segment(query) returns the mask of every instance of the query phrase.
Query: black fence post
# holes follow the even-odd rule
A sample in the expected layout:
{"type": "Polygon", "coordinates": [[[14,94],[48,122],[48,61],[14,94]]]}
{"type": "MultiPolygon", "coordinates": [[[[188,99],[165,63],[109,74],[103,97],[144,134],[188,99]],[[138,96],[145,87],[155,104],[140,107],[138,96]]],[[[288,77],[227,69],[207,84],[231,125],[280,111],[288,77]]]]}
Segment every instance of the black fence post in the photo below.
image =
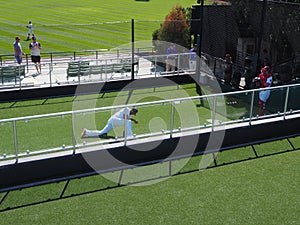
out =
{"type": "Polygon", "coordinates": [[[201,10],[200,21],[201,19],[200,23],[201,21],[200,32],[200,33],[199,41],[197,36],[197,43],[198,47],[197,50],[198,48],[197,52],[198,54],[197,54],[201,60],[201,53],[202,49],[201,51],[202,44],[203,28],[203,20],[204,14],[203,16],[204,12],[204,0],[201,0],[201,10]],[[199,49],[199,53],[198,52],[199,49]]]}
{"type": "Polygon", "coordinates": [[[258,40],[257,47],[257,54],[256,69],[256,73],[258,73],[260,69],[259,65],[260,66],[261,59],[260,61],[260,55],[262,44],[263,35],[264,27],[264,23],[266,11],[267,5],[267,0],[263,0],[263,5],[261,13],[260,24],[260,28],[258,40]]]}
{"type": "MultiPolygon", "coordinates": [[[[200,69],[201,61],[201,49],[200,36],[202,36],[198,34],[197,37],[197,50],[196,55],[197,53],[196,62],[196,80],[197,78],[196,85],[196,91],[199,96],[202,96],[201,83],[201,73],[200,69]]],[[[200,105],[198,106],[202,106],[204,105],[203,98],[200,98],[200,105]]]]}

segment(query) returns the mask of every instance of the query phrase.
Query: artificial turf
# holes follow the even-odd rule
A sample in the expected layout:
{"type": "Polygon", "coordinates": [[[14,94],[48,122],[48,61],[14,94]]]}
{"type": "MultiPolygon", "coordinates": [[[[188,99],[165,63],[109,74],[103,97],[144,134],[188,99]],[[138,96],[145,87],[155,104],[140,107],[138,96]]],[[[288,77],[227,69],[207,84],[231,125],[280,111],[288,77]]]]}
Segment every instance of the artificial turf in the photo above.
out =
{"type": "MultiPolygon", "coordinates": [[[[300,181],[298,160],[300,152],[296,150],[285,153],[234,163],[224,166],[219,166],[195,172],[182,174],[150,183],[140,183],[136,186],[125,186],[101,190],[107,186],[115,185],[99,175],[71,181],[62,199],[51,201],[60,198],[65,182],[16,191],[9,193],[1,205],[0,219],[0,224],[131,224],[261,224],[299,224],[299,218],[300,194],[298,186],[300,181]],[[8,211],[6,207],[17,208],[8,211]],[[36,205],[30,203],[42,202],[36,205]]],[[[198,167],[201,159],[196,157],[193,161],[190,169],[198,167]]],[[[159,174],[166,170],[162,165],[157,165],[159,174]]],[[[299,137],[294,144],[299,146],[299,137]]],[[[129,171],[132,180],[134,171],[129,171]]],[[[147,169],[142,167],[144,175],[147,169]]],[[[154,171],[152,166],[148,170],[154,171]]],[[[126,170],[123,175],[126,177],[126,170]]],[[[4,192],[0,196],[4,197],[4,192]]]]}

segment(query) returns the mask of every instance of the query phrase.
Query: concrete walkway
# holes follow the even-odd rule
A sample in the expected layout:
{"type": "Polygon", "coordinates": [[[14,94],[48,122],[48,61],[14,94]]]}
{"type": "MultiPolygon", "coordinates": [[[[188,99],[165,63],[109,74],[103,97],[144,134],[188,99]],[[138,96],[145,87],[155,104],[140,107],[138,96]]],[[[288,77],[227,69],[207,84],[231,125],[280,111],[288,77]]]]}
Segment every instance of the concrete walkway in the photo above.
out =
{"type": "MultiPolygon", "coordinates": [[[[21,79],[22,86],[27,86],[31,85],[38,86],[49,86],[50,84],[55,85],[69,84],[83,82],[103,81],[107,81],[123,79],[131,79],[131,72],[122,73],[120,72],[115,72],[104,74],[91,74],[80,76],[67,77],[67,73],[68,63],[59,63],[50,68],[50,64],[43,64],[42,69],[42,73],[40,74],[36,73],[36,70],[34,66],[30,67],[24,78],[21,79]]],[[[135,66],[135,75],[137,78],[153,76],[155,74],[151,74],[151,62],[140,58],[139,63],[139,67],[135,66]]]]}
{"type": "MultiPolygon", "coordinates": [[[[30,62],[26,65],[25,76],[9,78],[4,78],[2,85],[2,87],[0,82],[0,89],[16,89],[31,87],[49,87],[74,84],[94,82],[106,82],[118,80],[129,80],[132,76],[131,72],[122,72],[118,71],[112,72],[101,71],[103,72],[96,74],[87,73],[86,75],[76,76],[67,76],[67,70],[70,62],[74,61],[72,57],[66,57],[64,58],[54,58],[51,62],[50,58],[41,58],[42,66],[42,73],[38,74],[34,64],[30,62]]],[[[172,75],[181,75],[179,74],[194,72],[189,70],[187,65],[185,65],[186,71],[165,72],[163,67],[153,65],[153,61],[159,58],[161,62],[164,62],[164,56],[146,55],[135,55],[133,59],[137,61],[134,66],[134,78],[139,79],[153,77],[158,77],[172,75]]],[[[131,63],[131,55],[126,53],[121,54],[111,53],[106,54],[99,54],[95,60],[95,55],[88,56],[76,57],[76,61],[88,61],[90,66],[97,65],[108,65],[112,64],[121,65],[125,61],[131,63]]],[[[179,60],[184,59],[188,56],[184,54],[181,54],[177,56],[179,60]]],[[[18,65],[11,61],[3,66],[12,65],[18,65]]]]}

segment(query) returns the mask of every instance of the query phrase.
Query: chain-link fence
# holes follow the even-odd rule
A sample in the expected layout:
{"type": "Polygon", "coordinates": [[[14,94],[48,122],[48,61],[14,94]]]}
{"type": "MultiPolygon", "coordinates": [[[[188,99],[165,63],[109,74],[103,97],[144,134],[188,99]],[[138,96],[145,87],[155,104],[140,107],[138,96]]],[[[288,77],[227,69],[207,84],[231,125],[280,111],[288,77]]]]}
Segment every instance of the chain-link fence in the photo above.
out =
{"type": "Polygon", "coordinates": [[[273,73],[279,74],[274,78],[278,79],[278,83],[286,83],[299,76],[298,73],[299,61],[297,56],[300,52],[300,4],[277,1],[264,0],[260,1],[245,1],[233,0],[231,5],[213,5],[209,6],[195,5],[192,8],[191,34],[195,37],[201,34],[201,49],[202,51],[215,57],[224,58],[226,54],[230,54],[237,72],[242,72],[242,77],[246,72],[251,78],[256,77],[262,67],[266,65],[272,66],[273,73]]]}

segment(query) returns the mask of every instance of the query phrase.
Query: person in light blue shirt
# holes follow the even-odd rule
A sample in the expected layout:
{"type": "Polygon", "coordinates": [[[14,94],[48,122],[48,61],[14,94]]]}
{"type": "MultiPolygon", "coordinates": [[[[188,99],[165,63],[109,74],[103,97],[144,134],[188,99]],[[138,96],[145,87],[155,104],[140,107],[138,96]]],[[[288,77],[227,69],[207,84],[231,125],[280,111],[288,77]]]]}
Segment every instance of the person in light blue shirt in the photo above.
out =
{"type": "Polygon", "coordinates": [[[20,39],[17,35],[17,37],[15,37],[15,41],[13,45],[14,47],[14,55],[16,60],[18,64],[21,64],[22,62],[22,56],[25,55],[26,55],[22,50],[22,48],[20,43],[20,39]]]}
{"type": "Polygon", "coordinates": [[[167,56],[166,63],[166,69],[167,73],[169,71],[175,71],[176,63],[176,53],[177,53],[176,49],[175,44],[171,43],[170,46],[171,47],[168,47],[166,52],[167,56]]]}
{"type": "Polygon", "coordinates": [[[197,44],[195,44],[193,48],[189,50],[189,65],[191,70],[196,70],[196,65],[197,53],[196,55],[197,51],[197,44]]]}

